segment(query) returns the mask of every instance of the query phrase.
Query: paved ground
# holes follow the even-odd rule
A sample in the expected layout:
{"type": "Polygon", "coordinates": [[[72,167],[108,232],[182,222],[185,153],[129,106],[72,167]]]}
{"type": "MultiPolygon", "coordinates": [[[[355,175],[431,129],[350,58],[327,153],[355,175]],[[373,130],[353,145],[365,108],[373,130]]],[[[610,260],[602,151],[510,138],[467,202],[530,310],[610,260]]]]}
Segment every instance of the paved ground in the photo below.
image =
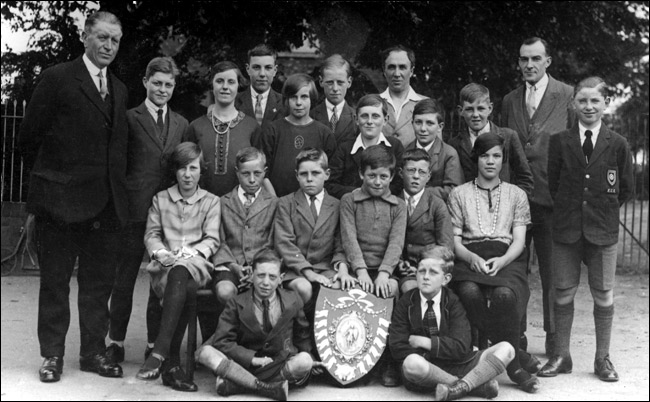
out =
{"type": "MultiPolygon", "coordinates": [[[[137,282],[134,310],[126,345],[126,361],[123,365],[125,376],[121,379],[108,379],[80,371],[77,356],[79,345],[79,333],[76,306],[77,281],[71,282],[72,322],[67,341],[67,353],[62,381],[54,384],[39,383],[37,370],[41,362],[36,331],[36,322],[39,278],[35,276],[2,277],[1,400],[211,400],[220,397],[215,393],[213,376],[204,369],[199,369],[195,375],[200,392],[189,394],[181,393],[162,386],[161,381],[145,382],[134,379],[141,362],[146,339],[144,320],[147,293],[147,277],[142,273],[137,282]]],[[[649,334],[648,275],[633,274],[617,276],[616,307],[613,341],[611,352],[613,361],[621,377],[619,383],[603,383],[593,376],[593,358],[595,346],[591,298],[583,274],[582,285],[577,297],[572,347],[574,366],[573,374],[542,380],[542,390],[534,395],[524,393],[511,383],[504,373],[499,377],[500,387],[499,400],[649,400],[649,334]]],[[[290,400],[431,400],[431,396],[412,393],[402,388],[384,388],[374,378],[366,385],[342,389],[334,386],[322,379],[314,379],[309,387],[290,392],[290,400]]],[[[539,281],[534,279],[531,283],[533,294],[529,308],[529,350],[545,362],[543,354],[544,335],[541,325],[541,314],[539,281]]],[[[242,395],[229,400],[257,400],[254,396],[242,395]]]]}

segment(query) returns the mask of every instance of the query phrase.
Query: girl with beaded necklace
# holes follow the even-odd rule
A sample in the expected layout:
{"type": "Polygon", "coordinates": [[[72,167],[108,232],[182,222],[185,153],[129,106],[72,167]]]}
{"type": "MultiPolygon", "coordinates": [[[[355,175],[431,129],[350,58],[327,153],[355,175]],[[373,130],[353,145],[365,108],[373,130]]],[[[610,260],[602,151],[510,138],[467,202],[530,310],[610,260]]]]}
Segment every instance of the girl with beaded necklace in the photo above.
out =
{"type": "Polygon", "coordinates": [[[499,178],[503,162],[504,138],[492,133],[485,133],[477,138],[471,155],[478,165],[478,175],[476,179],[453,189],[449,197],[448,204],[452,222],[456,259],[451,287],[455,290],[467,311],[468,317],[473,326],[486,333],[493,344],[503,341],[510,343],[518,355],[507,367],[508,376],[525,391],[532,394],[540,389],[540,381],[519,362],[525,352],[519,349],[519,324],[525,311],[530,294],[527,279],[527,262],[528,254],[525,248],[526,227],[531,223],[529,206],[525,192],[515,185],[503,182],[499,178]]]}

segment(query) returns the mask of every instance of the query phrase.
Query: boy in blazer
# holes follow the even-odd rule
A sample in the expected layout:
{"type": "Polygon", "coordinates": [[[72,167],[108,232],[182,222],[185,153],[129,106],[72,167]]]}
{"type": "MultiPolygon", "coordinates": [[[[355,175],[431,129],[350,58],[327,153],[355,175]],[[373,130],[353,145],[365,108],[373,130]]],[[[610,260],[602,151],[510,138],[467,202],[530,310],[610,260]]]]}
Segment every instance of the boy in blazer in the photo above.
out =
{"type": "Polygon", "coordinates": [[[407,224],[405,242],[402,256],[398,265],[398,269],[400,276],[400,295],[416,287],[415,273],[421,252],[426,248],[437,245],[453,248],[453,235],[451,222],[446,203],[437,195],[434,188],[425,187],[429,179],[431,166],[429,154],[423,149],[406,150],[403,156],[403,166],[400,171],[404,185],[404,189],[401,196],[407,204],[407,224]]]}
{"type": "MultiPolygon", "coordinates": [[[[172,185],[173,178],[169,170],[169,157],[180,141],[188,127],[187,120],[169,108],[168,103],[172,96],[179,71],[173,59],[166,57],[156,57],[148,63],[143,81],[147,97],[141,105],[126,112],[129,131],[128,137],[126,185],[129,204],[129,217],[124,233],[123,259],[118,267],[110,303],[110,326],[107,356],[117,363],[124,361],[124,342],[132,309],[133,291],[145,249],[143,241],[148,213],[154,195],[172,185]]],[[[145,359],[151,351],[158,332],[161,312],[160,301],[153,291],[150,291],[147,313],[147,332],[148,344],[145,350],[145,359]]]]}
{"type": "Polygon", "coordinates": [[[317,290],[319,285],[336,288],[340,288],[333,265],[337,261],[344,261],[345,257],[341,243],[339,225],[339,200],[327,194],[323,186],[329,175],[327,156],[321,149],[308,148],[300,152],[296,158],[296,177],[300,185],[300,190],[279,199],[275,222],[274,236],[276,249],[283,259],[283,263],[286,268],[283,281],[287,287],[297,292],[305,304],[309,313],[313,313],[313,306],[310,302],[314,295],[313,287],[317,290]]]}
{"type": "Polygon", "coordinates": [[[442,140],[442,131],[444,127],[445,115],[444,109],[440,103],[432,99],[423,99],[416,104],[413,110],[413,117],[412,122],[415,136],[415,140],[406,146],[405,150],[423,149],[430,157],[429,178],[425,185],[432,188],[434,194],[446,202],[449,194],[454,187],[465,182],[457,151],[442,140]]]}
{"type": "Polygon", "coordinates": [[[435,389],[435,400],[439,401],[460,399],[467,394],[491,399],[498,395],[498,383],[495,379],[505,368],[515,356],[514,350],[508,342],[500,342],[483,351],[472,351],[470,325],[463,307],[458,297],[446,287],[451,279],[451,271],[454,265],[454,254],[449,248],[441,246],[434,246],[422,252],[416,273],[417,287],[402,295],[393,311],[388,340],[393,358],[401,364],[404,383],[407,389],[420,392],[431,392],[435,389]]]}
{"type": "Polygon", "coordinates": [[[238,288],[243,288],[249,286],[250,272],[255,254],[264,248],[273,249],[273,225],[277,204],[277,197],[269,193],[262,185],[266,170],[266,158],[263,152],[253,147],[246,147],[237,152],[236,159],[237,169],[236,173],[240,184],[221,198],[221,226],[220,231],[221,245],[212,260],[215,270],[213,281],[216,297],[220,304],[224,305],[238,293],[238,288]]]}
{"type": "Polygon", "coordinates": [[[265,249],[256,254],[252,263],[252,278],[253,288],[237,296],[229,301],[223,313],[216,333],[197,352],[197,360],[211,370],[217,378],[216,385],[217,393],[222,396],[251,392],[277,400],[286,400],[288,396],[288,384],[303,384],[308,378],[314,363],[310,355],[311,347],[309,326],[303,312],[303,304],[301,298],[294,292],[282,290],[279,286],[282,279],[280,258],[275,251],[265,249]]]}
{"type": "Polygon", "coordinates": [[[357,129],[355,122],[355,115],[354,111],[348,104],[345,99],[346,93],[352,82],[351,67],[348,61],[338,54],[334,54],[326,59],[323,63],[320,70],[320,85],[323,89],[325,94],[325,100],[312,109],[311,113],[312,118],[330,127],[338,144],[348,140],[352,140],[356,137],[357,129]]]}
{"type": "Polygon", "coordinates": [[[619,207],[633,196],[634,178],[632,157],[626,140],[618,134],[608,129],[601,119],[610,101],[606,84],[600,77],[591,77],[583,80],[575,87],[574,104],[580,122],[570,129],[551,136],[548,167],[549,189],[554,202],[553,221],[553,278],[556,298],[554,307],[556,338],[554,354],[537,375],[550,378],[560,373],[571,373],[570,338],[574,312],[574,300],[580,280],[581,261],[587,266],[590,290],[594,301],[593,311],[596,339],[596,352],[594,364],[594,372],[600,380],[609,382],[618,381],[619,377],[610,359],[609,350],[614,312],[614,291],[619,223],[619,207]]]}

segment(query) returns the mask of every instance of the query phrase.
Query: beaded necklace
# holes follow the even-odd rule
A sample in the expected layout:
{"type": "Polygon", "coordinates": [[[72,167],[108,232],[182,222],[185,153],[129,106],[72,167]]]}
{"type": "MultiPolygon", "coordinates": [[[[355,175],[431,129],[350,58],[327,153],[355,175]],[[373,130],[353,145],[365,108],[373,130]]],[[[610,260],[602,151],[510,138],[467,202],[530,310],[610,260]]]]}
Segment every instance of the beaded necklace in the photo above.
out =
{"type": "Polygon", "coordinates": [[[491,202],[491,192],[498,188],[498,197],[496,197],[496,204],[493,210],[490,204],[489,209],[490,214],[494,211],[492,222],[492,227],[490,232],[486,233],[483,228],[482,221],[481,213],[481,209],[479,205],[479,191],[478,191],[480,187],[477,183],[477,179],[474,180],[474,186],[476,206],[476,210],[478,218],[478,223],[479,229],[484,235],[489,236],[493,235],[496,229],[497,222],[498,218],[501,195],[501,179],[496,186],[491,189],[480,189],[488,191],[488,197],[491,202]]]}

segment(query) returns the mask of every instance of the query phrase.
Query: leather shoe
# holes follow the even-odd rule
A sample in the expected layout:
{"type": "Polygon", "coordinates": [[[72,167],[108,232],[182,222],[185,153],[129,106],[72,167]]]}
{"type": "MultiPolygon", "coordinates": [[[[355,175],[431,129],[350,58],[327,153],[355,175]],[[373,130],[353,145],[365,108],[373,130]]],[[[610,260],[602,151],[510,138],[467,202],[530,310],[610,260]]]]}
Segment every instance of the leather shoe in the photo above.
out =
{"type": "Polygon", "coordinates": [[[124,376],[121,366],[119,364],[111,362],[104,353],[99,353],[94,355],[82,357],[80,360],[80,370],[88,372],[94,372],[104,377],[110,377],[115,378],[124,376]]]}
{"type": "Polygon", "coordinates": [[[460,399],[467,395],[470,391],[469,387],[467,383],[461,380],[460,380],[452,385],[448,385],[440,383],[436,386],[435,395],[435,401],[448,401],[460,399]]]}
{"type": "Polygon", "coordinates": [[[381,384],[386,387],[396,387],[400,385],[400,378],[394,363],[386,363],[381,378],[381,384]]]}
{"type": "Polygon", "coordinates": [[[120,363],[124,361],[125,357],[125,350],[123,346],[120,346],[112,342],[106,349],[106,353],[105,354],[107,359],[112,363],[120,363]]]}
{"type": "Polygon", "coordinates": [[[166,363],[155,356],[150,356],[143,364],[136,375],[136,378],[140,380],[154,380],[160,377],[161,373],[165,368],[162,366],[166,363]],[[148,360],[153,359],[152,362],[148,360]],[[149,361],[149,364],[146,363],[149,361]]]}
{"type": "Polygon", "coordinates": [[[538,371],[537,375],[540,377],[554,377],[560,374],[568,374],[572,372],[572,360],[570,356],[564,357],[557,355],[552,356],[548,362],[538,371]]]}
{"type": "Polygon", "coordinates": [[[499,388],[499,384],[496,379],[492,379],[478,386],[470,391],[468,395],[473,396],[477,396],[486,399],[492,399],[498,397],[499,388]]]}
{"type": "Polygon", "coordinates": [[[522,368],[531,374],[534,374],[538,372],[542,366],[542,363],[533,355],[525,351],[520,349],[518,355],[519,361],[522,368]]]}
{"type": "Polygon", "coordinates": [[[594,371],[600,380],[607,382],[615,382],[619,380],[619,377],[608,355],[603,358],[595,360],[594,365],[594,371]]]}
{"type": "Polygon", "coordinates": [[[39,376],[41,382],[55,382],[59,381],[63,370],[63,357],[59,356],[53,356],[51,357],[46,357],[43,362],[39,370],[39,376]]]}
{"type": "Polygon", "coordinates": [[[198,386],[188,378],[188,377],[181,367],[176,365],[162,372],[162,381],[164,386],[170,386],[174,389],[179,391],[190,392],[195,392],[198,390],[198,386]]]}
{"type": "Polygon", "coordinates": [[[541,385],[537,377],[529,373],[521,367],[513,373],[508,373],[509,378],[514,382],[519,385],[520,388],[526,392],[530,393],[534,393],[538,392],[541,387],[541,385]]]}
{"type": "Polygon", "coordinates": [[[150,347],[147,345],[144,352],[144,360],[146,361],[149,357],[153,351],[153,347],[150,347]]]}

